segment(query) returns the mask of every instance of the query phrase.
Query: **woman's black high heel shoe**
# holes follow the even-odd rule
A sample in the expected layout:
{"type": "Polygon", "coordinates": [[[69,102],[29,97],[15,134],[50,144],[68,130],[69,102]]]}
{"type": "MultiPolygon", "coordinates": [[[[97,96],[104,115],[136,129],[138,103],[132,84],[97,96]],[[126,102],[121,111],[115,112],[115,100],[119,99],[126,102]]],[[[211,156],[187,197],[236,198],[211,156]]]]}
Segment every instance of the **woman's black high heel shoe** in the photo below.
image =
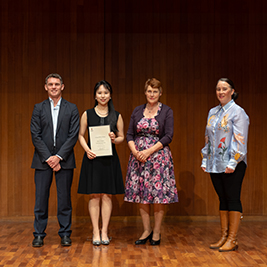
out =
{"type": "Polygon", "coordinates": [[[147,237],[143,239],[139,239],[136,241],[135,242],[136,245],[142,245],[146,244],[147,240],[151,241],[152,240],[153,232],[153,230],[150,235],[147,237]]]}
{"type": "Polygon", "coordinates": [[[161,234],[159,240],[156,241],[152,239],[151,238],[150,243],[152,246],[159,245],[160,245],[161,238],[161,234]]]}

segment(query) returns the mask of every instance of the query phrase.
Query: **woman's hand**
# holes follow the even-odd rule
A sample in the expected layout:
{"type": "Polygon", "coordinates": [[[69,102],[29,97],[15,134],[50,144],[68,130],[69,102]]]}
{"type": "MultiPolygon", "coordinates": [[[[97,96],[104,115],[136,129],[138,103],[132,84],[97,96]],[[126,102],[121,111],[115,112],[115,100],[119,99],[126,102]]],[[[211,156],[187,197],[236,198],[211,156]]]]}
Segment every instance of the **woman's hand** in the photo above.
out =
{"type": "Polygon", "coordinates": [[[136,150],[137,151],[132,152],[133,156],[139,161],[142,162],[146,162],[145,158],[143,157],[145,156],[142,156],[141,152],[136,150]]]}
{"type": "Polygon", "coordinates": [[[111,139],[112,143],[114,143],[115,145],[116,141],[115,138],[116,140],[116,134],[115,136],[114,132],[110,132],[109,135],[109,136],[111,139]]]}
{"type": "Polygon", "coordinates": [[[146,150],[140,151],[137,152],[137,157],[136,155],[137,160],[143,163],[147,161],[147,159],[150,155],[150,151],[147,149],[146,150]]]}
{"type": "Polygon", "coordinates": [[[90,150],[86,152],[88,158],[92,160],[92,159],[96,158],[96,154],[91,150],[90,150]]]}
{"type": "Polygon", "coordinates": [[[232,172],[236,171],[231,168],[226,167],[228,168],[225,169],[225,173],[229,173],[227,174],[232,173],[234,173],[232,172]]]}
{"type": "Polygon", "coordinates": [[[133,155],[138,161],[143,163],[146,162],[147,158],[154,152],[151,149],[151,148],[141,151],[138,151],[136,147],[135,148],[135,144],[134,141],[130,141],[129,140],[128,145],[133,155]]]}
{"type": "Polygon", "coordinates": [[[201,167],[201,169],[205,172],[206,172],[206,168],[205,167],[201,167]]]}

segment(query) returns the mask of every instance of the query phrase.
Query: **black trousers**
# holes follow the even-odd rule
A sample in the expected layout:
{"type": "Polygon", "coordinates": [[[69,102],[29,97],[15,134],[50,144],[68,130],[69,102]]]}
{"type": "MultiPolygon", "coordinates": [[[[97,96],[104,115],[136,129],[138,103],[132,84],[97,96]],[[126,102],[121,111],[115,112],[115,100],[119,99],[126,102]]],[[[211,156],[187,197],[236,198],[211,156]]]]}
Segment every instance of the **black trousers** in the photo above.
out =
{"type": "Polygon", "coordinates": [[[220,204],[219,210],[237,211],[242,212],[242,206],[240,198],[242,184],[246,169],[246,165],[242,160],[237,166],[234,172],[229,174],[223,173],[210,173],[211,179],[216,192],[219,198],[220,204]]]}
{"type": "MultiPolygon", "coordinates": [[[[67,236],[71,236],[71,219],[72,215],[71,194],[71,188],[73,177],[73,169],[62,169],[55,173],[56,184],[57,190],[57,216],[60,228],[58,233],[60,237],[67,236]]],[[[53,170],[50,168],[46,170],[35,170],[35,185],[36,189],[35,198],[35,202],[34,215],[35,213],[34,230],[35,228],[34,236],[38,236],[45,237],[46,235],[45,230],[47,225],[48,217],[48,205],[49,201],[50,189],[53,177],[53,170]]]]}

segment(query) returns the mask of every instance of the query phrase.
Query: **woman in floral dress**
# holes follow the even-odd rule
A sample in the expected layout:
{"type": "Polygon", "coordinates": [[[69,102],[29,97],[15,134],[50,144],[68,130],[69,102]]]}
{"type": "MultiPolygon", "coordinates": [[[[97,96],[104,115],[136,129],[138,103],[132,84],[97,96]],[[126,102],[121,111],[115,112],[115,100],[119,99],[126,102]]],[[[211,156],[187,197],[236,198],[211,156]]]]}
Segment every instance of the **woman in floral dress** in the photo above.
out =
{"type": "Polygon", "coordinates": [[[216,90],[216,94],[220,104],[216,107],[210,110],[208,116],[205,137],[205,147],[201,150],[203,158],[201,168],[206,172],[210,173],[211,179],[216,192],[218,195],[220,203],[221,239],[216,243],[210,245],[210,249],[219,249],[219,252],[236,250],[238,246],[236,237],[239,226],[240,219],[242,215],[242,205],[240,199],[241,188],[247,165],[247,146],[249,118],[243,109],[234,102],[237,96],[233,82],[227,78],[221,78],[217,83],[216,90]]]}
{"type": "Polygon", "coordinates": [[[125,188],[125,195],[124,200],[128,202],[139,203],[139,208],[144,228],[144,232],[135,243],[136,245],[144,244],[149,240],[152,245],[159,245],[161,240],[160,229],[164,213],[164,204],[168,204],[178,202],[178,197],[174,173],[173,161],[170,149],[168,145],[172,140],[173,132],[173,112],[171,108],[159,102],[162,91],[161,83],[157,79],[153,78],[147,80],[145,84],[145,95],[147,100],[146,104],[136,107],[132,114],[127,134],[127,141],[131,152],[128,165],[125,188]],[[154,217],[155,221],[153,231],[150,222],[150,204],[154,205],[154,217]]]}

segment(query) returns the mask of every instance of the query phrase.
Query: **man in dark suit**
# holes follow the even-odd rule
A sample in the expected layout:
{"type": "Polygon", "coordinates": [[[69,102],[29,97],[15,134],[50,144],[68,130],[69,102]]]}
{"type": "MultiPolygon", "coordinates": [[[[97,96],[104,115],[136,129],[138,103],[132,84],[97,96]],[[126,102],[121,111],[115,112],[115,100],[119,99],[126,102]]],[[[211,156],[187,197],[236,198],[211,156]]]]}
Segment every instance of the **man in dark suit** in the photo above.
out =
{"type": "Polygon", "coordinates": [[[34,230],[34,239],[32,243],[32,247],[39,247],[43,246],[43,240],[46,235],[45,231],[48,219],[48,206],[49,194],[54,172],[56,181],[57,191],[58,207],[57,216],[60,227],[58,234],[61,238],[61,245],[66,246],[70,246],[71,224],[72,209],[71,200],[71,188],[73,177],[73,170],[76,166],[73,148],[77,142],[79,127],[79,113],[76,105],[69,102],[62,98],[62,93],[64,86],[62,78],[57,74],[49,74],[45,80],[45,89],[48,93],[49,98],[40,103],[35,105],[31,120],[31,129],[32,141],[35,148],[33,159],[31,167],[35,169],[35,187],[36,189],[34,215],[35,213],[34,230]]]}

